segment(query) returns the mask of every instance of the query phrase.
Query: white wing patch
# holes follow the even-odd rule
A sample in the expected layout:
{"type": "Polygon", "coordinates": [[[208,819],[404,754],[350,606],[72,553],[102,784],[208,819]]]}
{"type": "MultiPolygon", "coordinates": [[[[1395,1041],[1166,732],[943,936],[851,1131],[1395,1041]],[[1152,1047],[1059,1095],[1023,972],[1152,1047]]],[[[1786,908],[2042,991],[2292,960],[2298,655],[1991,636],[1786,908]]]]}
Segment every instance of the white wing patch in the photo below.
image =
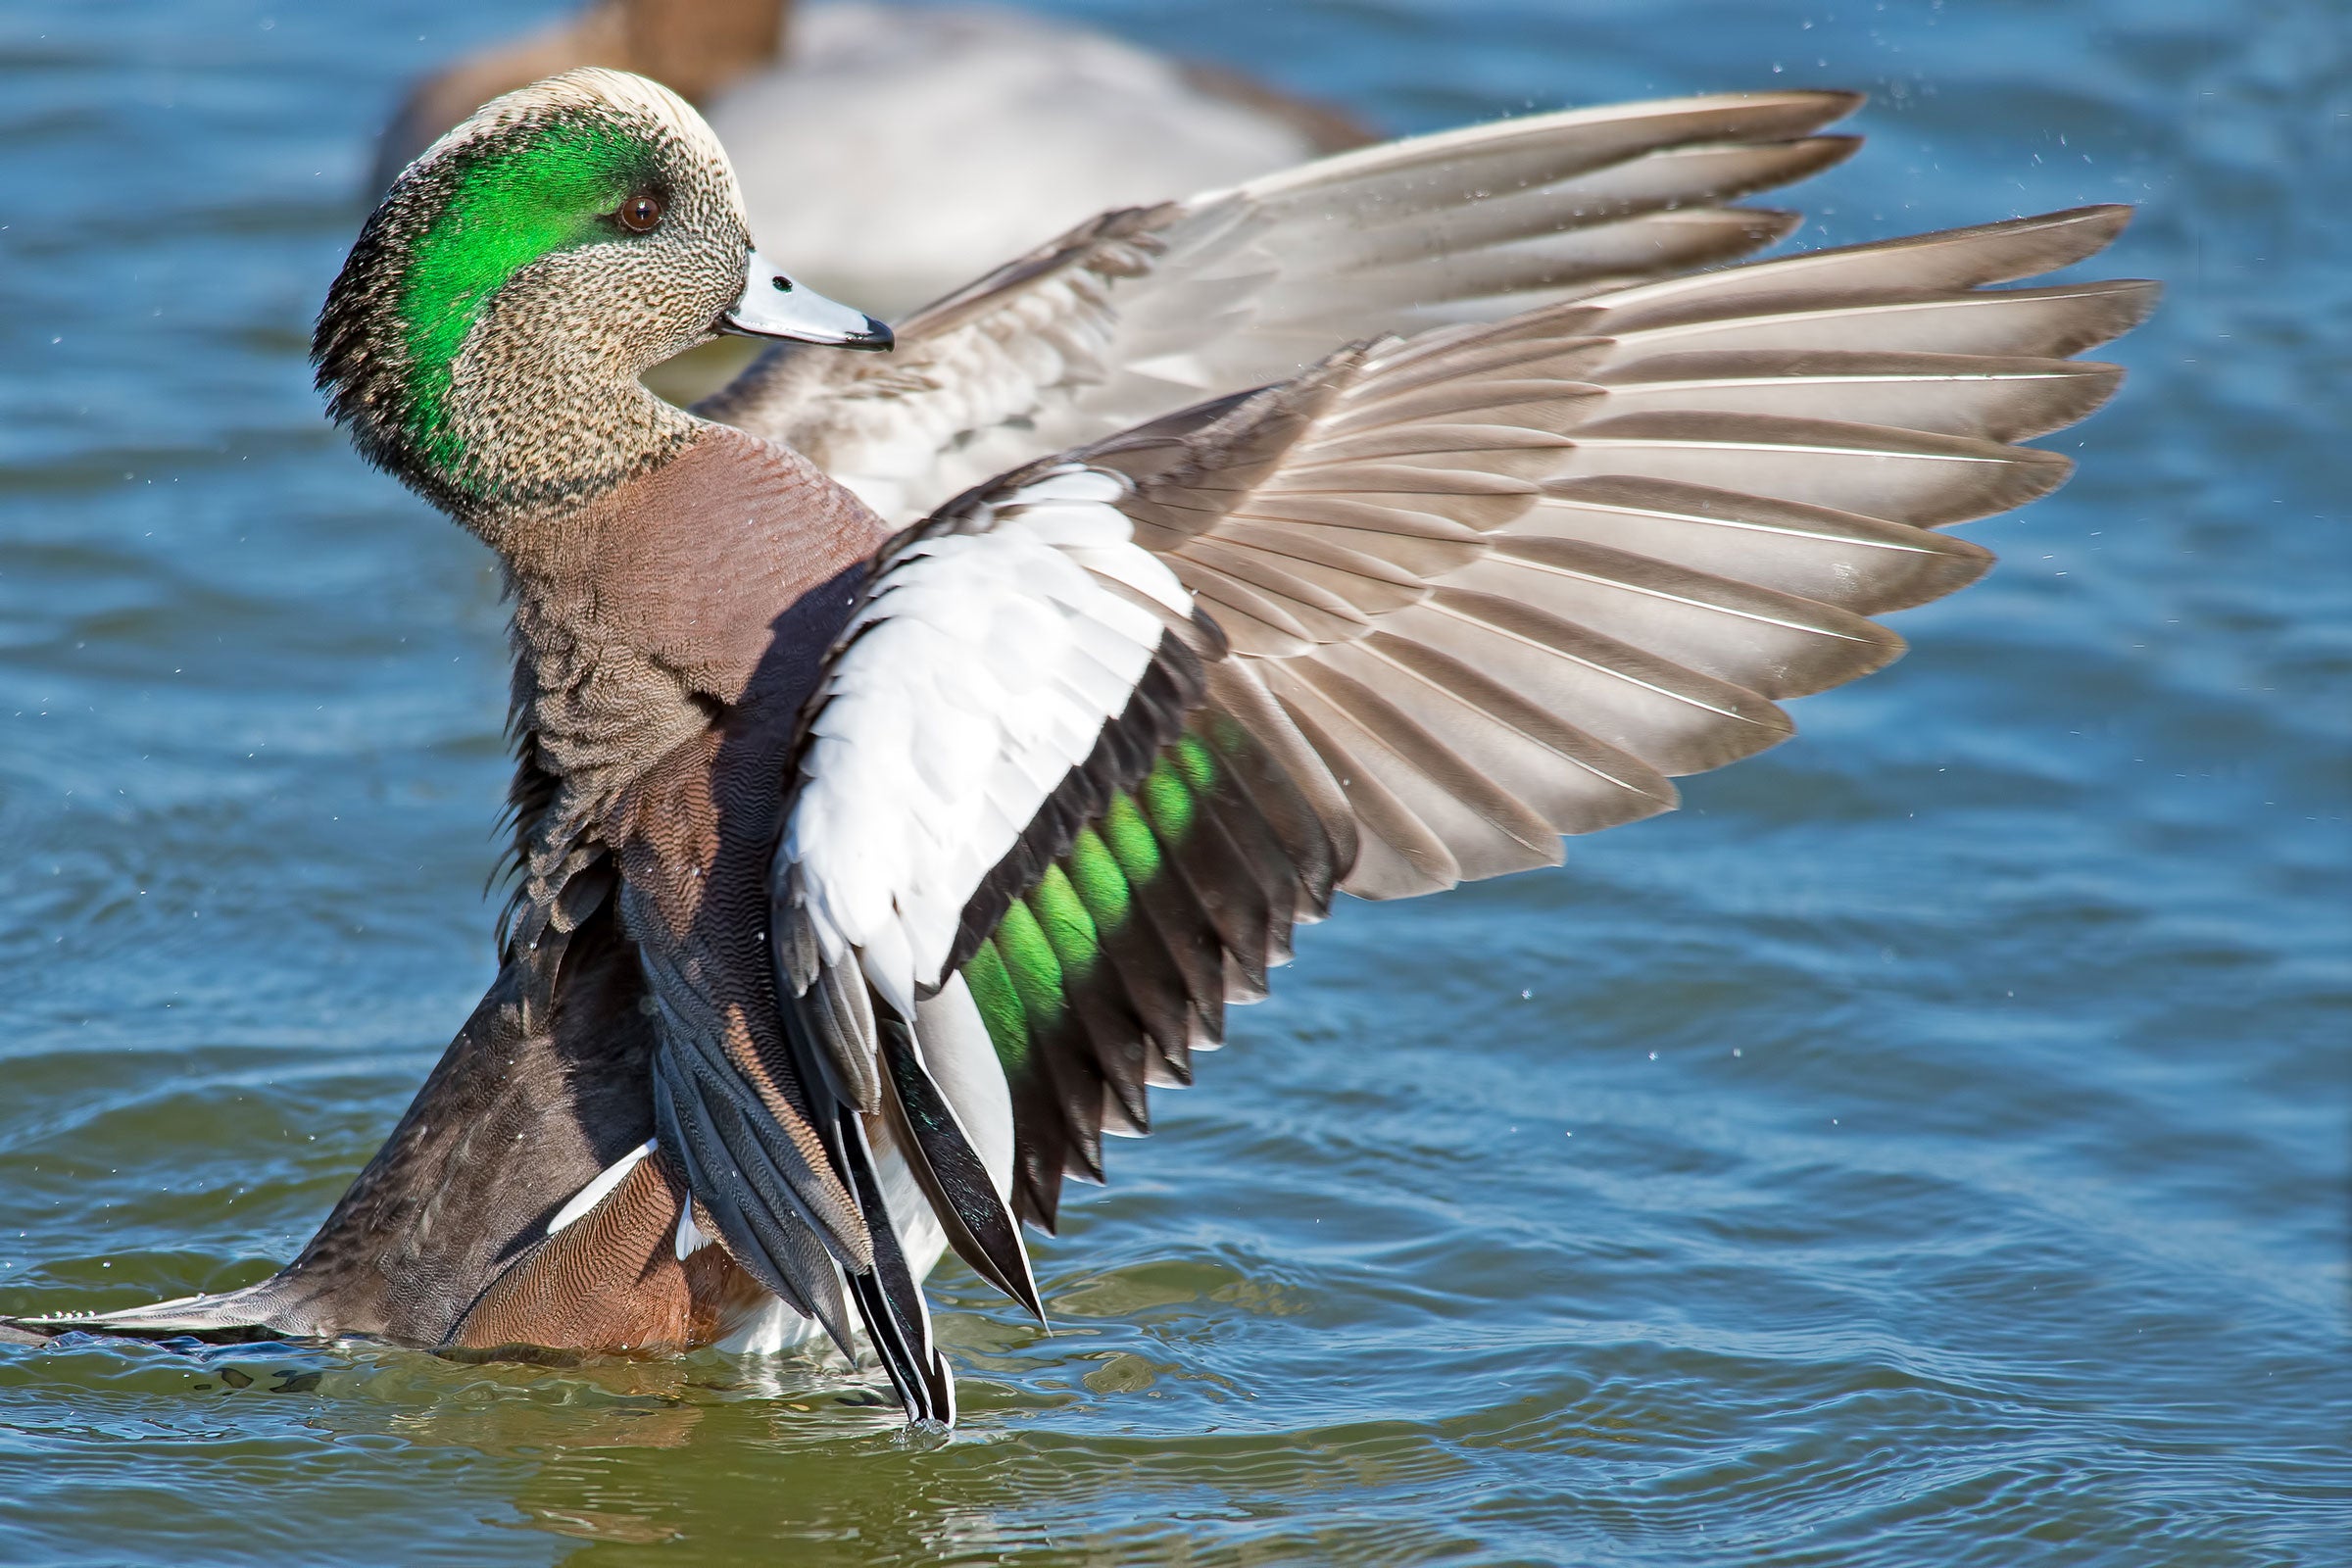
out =
{"type": "Polygon", "coordinates": [[[919,989],[942,978],[965,904],[1072,768],[1082,764],[1145,675],[1169,616],[1190,617],[1192,599],[1163,563],[1133,541],[1130,519],[1113,504],[1128,492],[1123,476],[1070,465],[973,512],[964,530],[915,540],[886,565],[828,671],[800,766],[804,778],[780,852],[799,885],[807,924],[827,965],[854,950],[874,992],[910,1019],[919,989]]]}

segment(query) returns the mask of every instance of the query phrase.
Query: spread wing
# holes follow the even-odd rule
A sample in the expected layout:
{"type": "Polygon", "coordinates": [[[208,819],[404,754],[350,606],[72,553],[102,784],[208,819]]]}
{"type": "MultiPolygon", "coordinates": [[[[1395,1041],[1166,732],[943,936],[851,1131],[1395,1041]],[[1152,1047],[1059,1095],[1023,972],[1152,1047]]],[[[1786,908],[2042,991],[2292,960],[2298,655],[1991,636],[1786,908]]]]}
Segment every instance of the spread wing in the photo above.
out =
{"type": "Polygon", "coordinates": [[[1293,376],[1345,341],[1485,319],[1742,255],[1787,233],[1796,217],[1726,204],[1818,171],[1851,153],[1855,139],[1812,134],[1858,105],[1855,95],[1808,91],[1706,97],[1537,116],[1367,148],[1187,201],[1106,214],[902,322],[889,359],[775,350],[700,411],[802,450],[894,521],[912,522],[956,493],[1030,461],[1110,435],[1177,406],[1293,376]]]}
{"type": "MultiPolygon", "coordinates": [[[[1148,1128],[1150,1085],[1190,1080],[1194,1054],[1220,1039],[1225,1005],[1259,997],[1297,923],[1326,913],[1335,889],[1385,899],[1558,860],[1561,838],[1670,808],[1674,776],[1730,762],[1790,733],[1779,701],[1853,679],[1895,657],[1900,640],[1869,618],[1971,582],[1990,558],[1936,528],[2031,501],[2064,478],[2065,459],[2012,443],[2080,418],[2109,395],[2120,372],[2067,357],[2129,328],[2151,304],[2145,283],[1987,288],[2082,260],[2117,233],[2127,214],[2105,207],[1755,265],[1348,349],[1289,381],[1208,403],[1011,474],[948,506],[887,550],[809,708],[770,888],[780,997],[808,1082],[885,1124],[946,1239],[981,1273],[1035,1306],[1015,1217],[1052,1228],[1064,1174],[1102,1178],[1102,1135],[1148,1128]]],[[[911,1280],[859,1296],[869,1330],[909,1389],[936,1360],[911,1280]]],[[[852,1173],[879,1249],[889,1221],[852,1173]]]]}

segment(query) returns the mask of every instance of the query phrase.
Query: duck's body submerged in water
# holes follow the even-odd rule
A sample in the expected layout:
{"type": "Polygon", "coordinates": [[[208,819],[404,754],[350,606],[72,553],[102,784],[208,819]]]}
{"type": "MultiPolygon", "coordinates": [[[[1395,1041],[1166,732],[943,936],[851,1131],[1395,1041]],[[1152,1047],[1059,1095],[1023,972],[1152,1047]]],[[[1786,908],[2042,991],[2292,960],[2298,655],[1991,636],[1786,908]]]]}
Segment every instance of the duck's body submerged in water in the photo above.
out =
{"type": "Polygon", "coordinates": [[[367,225],[319,319],[319,377],[360,446],[498,551],[514,594],[517,888],[497,980],[386,1144],[294,1263],[259,1287],[79,1321],[118,1332],[376,1336],[420,1347],[628,1351],[868,1341],[913,1417],[952,1418],[954,1384],[931,1335],[919,1282],[946,1249],[1034,1310],[1020,1221],[1052,1230],[1067,1174],[1102,1177],[1103,1134],[1146,1130],[1151,1086],[1184,1082],[1335,892],[1390,899],[1559,860],[1560,838],[1670,808],[1673,776],[1733,761],[1790,732],[1777,703],[1881,666],[1900,643],[1869,618],[1973,581],[1989,558],[1935,529],[2046,493],[2066,461],[2010,443],[2082,417],[2119,373],[2065,358],[2129,327],[2151,298],[2138,283],[1991,289],[2095,253],[2125,220],[2102,208],[1681,276],[1784,234],[1792,220],[1723,204],[1835,162],[1851,143],[1816,134],[1853,100],[1790,92],[1545,116],[1368,150],[1189,202],[1109,215],[905,323],[892,356],[887,329],[794,283],[753,252],[733,175],[697,114],[640,77],[582,70],[499,99],[411,168],[367,225]],[[792,339],[697,417],[645,394],[638,373],[718,329],[792,339]]]}

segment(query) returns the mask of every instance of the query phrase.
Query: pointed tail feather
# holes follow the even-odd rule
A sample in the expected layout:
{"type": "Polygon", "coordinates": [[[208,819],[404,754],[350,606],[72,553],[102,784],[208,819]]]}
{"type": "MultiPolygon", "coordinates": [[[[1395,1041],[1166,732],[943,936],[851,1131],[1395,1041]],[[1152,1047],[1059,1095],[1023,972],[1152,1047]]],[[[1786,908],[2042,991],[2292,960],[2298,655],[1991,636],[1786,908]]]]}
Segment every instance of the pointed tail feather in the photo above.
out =
{"type": "Polygon", "coordinates": [[[903,1153],[959,1258],[1044,1322],[1045,1316],[1017,1223],[1002,1199],[947,1097],[936,1083],[905,1026],[894,1021],[883,1035],[891,1092],[886,1101],[903,1153]]]}
{"type": "Polygon", "coordinates": [[[282,1275],[252,1286],[219,1294],[200,1294],[109,1311],[33,1314],[0,1321],[49,1338],[76,1330],[138,1338],[193,1338],[214,1343],[236,1343],[305,1336],[304,1328],[275,1320],[284,1306],[282,1275]]]}
{"type": "Polygon", "coordinates": [[[930,1420],[953,1425],[956,1412],[953,1376],[932,1339],[927,1305],[901,1248],[858,1110],[844,1105],[837,1114],[833,1128],[837,1156],[849,1174],[860,1207],[868,1216],[873,1245],[873,1267],[848,1276],[848,1284],[868,1335],[900,1397],[909,1422],[930,1420]]]}

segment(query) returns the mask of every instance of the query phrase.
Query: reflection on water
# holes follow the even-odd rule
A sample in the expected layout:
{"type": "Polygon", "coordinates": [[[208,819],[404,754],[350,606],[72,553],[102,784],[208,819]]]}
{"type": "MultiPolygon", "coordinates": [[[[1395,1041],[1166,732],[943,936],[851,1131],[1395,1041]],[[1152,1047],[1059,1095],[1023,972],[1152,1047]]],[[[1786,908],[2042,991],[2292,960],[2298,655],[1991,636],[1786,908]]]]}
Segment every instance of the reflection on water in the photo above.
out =
{"type": "MultiPolygon", "coordinates": [[[[2328,127],[2341,124],[2340,23],[2326,6],[2100,1],[2059,11],[1955,0],[1789,8],[1718,0],[1385,0],[1281,8],[1241,0],[1082,4],[1147,41],[1260,67],[1399,130],[1553,103],[1792,81],[1870,87],[1862,157],[1800,191],[1813,244],[2105,199],[2145,204],[2111,270],[2168,279],[2165,310],[2113,352],[2132,372],[2117,405],[2057,443],[2082,469],[2056,499],[1971,530],[2004,559],[1984,586],[1897,621],[1916,651],[1891,672],[1798,707],[1799,740],[1689,789],[1686,812],[1576,845],[1567,868],[1334,919],[1263,1005],[1037,1252],[1050,1333],[956,1271],[935,1292],[968,1417],[954,1437],[906,1435],[867,1373],[797,1363],[463,1364],[380,1348],[0,1346],[0,1559],[148,1562],[886,1562],[2306,1563],[2339,1555],[2348,1518],[2343,1021],[2349,973],[2341,692],[2351,674],[2333,335],[2352,289],[2328,127]]],[[[502,610],[486,557],[357,461],[319,418],[302,360],[309,317],[353,232],[368,134],[407,73],[543,14],[523,2],[324,11],[217,0],[45,5],[0,17],[0,124],[18,198],[0,216],[0,948],[13,980],[0,1108],[0,1309],[108,1305],[252,1281],[297,1247],[379,1139],[488,975],[488,827],[504,783],[502,610]]]]}

